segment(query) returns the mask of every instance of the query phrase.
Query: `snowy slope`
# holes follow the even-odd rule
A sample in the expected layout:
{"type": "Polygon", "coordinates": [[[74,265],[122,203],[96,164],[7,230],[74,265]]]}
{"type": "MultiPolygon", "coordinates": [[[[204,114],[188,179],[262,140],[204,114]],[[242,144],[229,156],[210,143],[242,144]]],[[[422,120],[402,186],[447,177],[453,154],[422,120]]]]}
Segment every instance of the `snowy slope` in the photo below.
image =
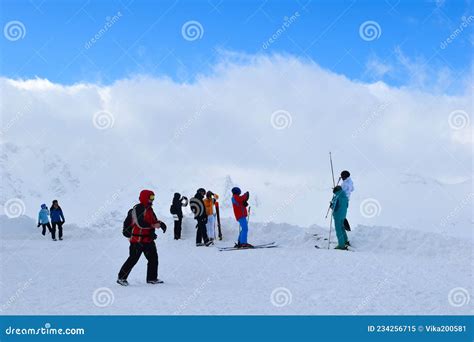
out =
{"type": "MultiPolygon", "coordinates": [[[[275,249],[220,252],[214,247],[194,247],[194,223],[188,217],[184,223],[184,240],[175,242],[171,233],[159,234],[157,241],[160,261],[159,276],[167,282],[159,287],[145,284],[146,260],[140,260],[129,279],[131,285],[125,288],[115,284],[116,275],[128,252],[126,239],[121,237],[120,228],[101,232],[75,227],[67,227],[64,241],[54,242],[41,236],[33,221],[2,218],[1,263],[1,287],[0,298],[2,313],[9,314],[288,314],[473,314],[472,302],[457,307],[451,304],[449,294],[453,289],[462,288],[472,293],[472,242],[431,233],[377,226],[359,226],[349,235],[356,252],[327,251],[327,230],[316,226],[306,228],[285,224],[251,224],[250,241],[257,243],[275,241],[281,246],[275,249]],[[317,242],[323,249],[313,248],[317,242]]],[[[236,222],[224,220],[224,240],[217,245],[230,246],[236,235],[236,222]]]]}

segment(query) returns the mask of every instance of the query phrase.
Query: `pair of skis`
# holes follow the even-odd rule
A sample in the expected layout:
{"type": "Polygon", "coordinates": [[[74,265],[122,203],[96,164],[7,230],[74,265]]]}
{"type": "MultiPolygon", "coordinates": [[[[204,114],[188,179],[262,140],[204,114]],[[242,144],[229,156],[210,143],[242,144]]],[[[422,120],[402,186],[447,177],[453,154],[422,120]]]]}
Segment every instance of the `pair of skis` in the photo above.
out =
{"type": "Polygon", "coordinates": [[[218,250],[221,251],[227,251],[240,250],[257,249],[274,248],[279,246],[274,242],[270,242],[270,243],[255,245],[252,246],[254,247],[218,247],[218,250]]]}
{"type": "MultiPolygon", "coordinates": [[[[322,241],[320,240],[327,241],[328,239],[329,238],[324,238],[318,234],[313,234],[313,235],[316,239],[316,241],[322,241]]],[[[355,251],[353,247],[351,246],[347,246],[345,247],[347,248],[342,250],[354,252],[355,251]]],[[[314,247],[317,249],[322,249],[325,248],[321,246],[316,244],[314,247]]]]}

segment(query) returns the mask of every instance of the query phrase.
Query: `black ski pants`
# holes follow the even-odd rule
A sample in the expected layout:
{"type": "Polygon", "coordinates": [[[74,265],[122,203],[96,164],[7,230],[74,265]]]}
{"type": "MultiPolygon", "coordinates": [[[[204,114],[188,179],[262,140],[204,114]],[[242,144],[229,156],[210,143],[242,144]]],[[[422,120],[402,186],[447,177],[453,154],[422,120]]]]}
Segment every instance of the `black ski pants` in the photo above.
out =
{"type": "Polygon", "coordinates": [[[179,220],[175,220],[174,223],[174,239],[179,239],[181,238],[182,222],[182,218],[179,218],[179,220]]]}
{"type": "Polygon", "coordinates": [[[129,252],[129,256],[121,268],[118,275],[118,279],[127,279],[131,271],[138,261],[142,253],[143,253],[148,261],[147,268],[147,273],[146,280],[149,281],[158,280],[158,256],[155,241],[148,243],[130,243],[129,252]]]}
{"type": "Polygon", "coordinates": [[[204,242],[205,244],[208,243],[209,239],[207,235],[206,222],[203,220],[199,220],[196,227],[197,227],[196,236],[196,244],[198,244],[204,242]]]}
{"type": "Polygon", "coordinates": [[[42,235],[44,236],[46,233],[46,229],[47,227],[49,231],[52,232],[52,228],[49,222],[45,224],[42,224],[42,235]]]}
{"type": "Polygon", "coordinates": [[[63,234],[63,227],[62,229],[63,223],[61,222],[52,222],[52,230],[51,228],[52,239],[54,239],[57,237],[55,236],[56,230],[56,225],[58,228],[58,234],[59,238],[62,238],[63,234]]]}

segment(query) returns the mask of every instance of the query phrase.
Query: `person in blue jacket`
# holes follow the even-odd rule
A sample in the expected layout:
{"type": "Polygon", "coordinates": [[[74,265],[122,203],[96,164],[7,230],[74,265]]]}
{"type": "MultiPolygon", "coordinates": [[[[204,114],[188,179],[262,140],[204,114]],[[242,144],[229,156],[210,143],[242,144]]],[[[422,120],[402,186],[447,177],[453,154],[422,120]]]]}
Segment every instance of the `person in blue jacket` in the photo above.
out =
{"type": "Polygon", "coordinates": [[[65,222],[65,220],[62,209],[59,205],[57,200],[53,200],[52,205],[50,209],[50,214],[52,226],[52,232],[51,230],[53,240],[56,241],[55,233],[56,231],[56,225],[58,228],[58,232],[59,240],[62,240],[63,232],[63,225],[65,222]]]}
{"type": "Polygon", "coordinates": [[[338,244],[334,249],[340,249],[345,250],[350,245],[344,226],[344,221],[346,218],[348,206],[348,198],[346,194],[343,190],[341,186],[336,186],[333,190],[334,195],[331,203],[331,207],[333,211],[333,215],[338,244]]]}
{"type": "Polygon", "coordinates": [[[46,232],[46,227],[51,233],[52,229],[52,228],[49,221],[49,217],[50,213],[48,209],[46,204],[42,204],[38,216],[38,223],[37,227],[43,226],[42,227],[42,235],[45,236],[46,232]]]}

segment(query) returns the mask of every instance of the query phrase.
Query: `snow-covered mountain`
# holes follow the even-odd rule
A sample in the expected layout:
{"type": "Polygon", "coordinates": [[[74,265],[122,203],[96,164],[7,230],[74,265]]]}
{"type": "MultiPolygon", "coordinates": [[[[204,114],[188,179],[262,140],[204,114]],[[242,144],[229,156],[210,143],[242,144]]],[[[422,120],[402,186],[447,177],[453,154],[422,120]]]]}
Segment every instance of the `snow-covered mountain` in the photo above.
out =
{"type": "MultiPolygon", "coordinates": [[[[23,214],[35,218],[41,203],[51,204],[52,199],[59,199],[69,223],[103,229],[120,226],[128,209],[136,202],[140,189],[149,188],[155,191],[158,199],[155,208],[160,217],[171,222],[169,207],[173,193],[177,191],[190,197],[198,187],[202,186],[219,194],[223,217],[231,217],[230,189],[238,184],[251,192],[252,220],[260,222],[280,222],[309,226],[313,224],[329,225],[324,218],[331,195],[330,186],[322,186],[318,178],[307,178],[307,183],[291,185],[268,180],[262,183],[263,175],[255,179],[246,179],[245,183],[234,180],[244,178],[240,175],[224,174],[209,178],[195,176],[185,170],[176,177],[169,168],[161,167],[156,168],[150,167],[149,173],[136,176],[134,168],[122,168],[116,171],[114,165],[98,163],[98,156],[87,159],[56,153],[54,147],[23,146],[11,143],[1,144],[0,165],[2,178],[0,203],[4,204],[2,215],[10,211],[5,204],[12,199],[19,199],[24,205],[23,214]]],[[[351,198],[349,217],[353,224],[383,224],[403,228],[437,232],[460,236],[469,236],[473,228],[471,179],[450,184],[422,175],[400,173],[389,177],[353,175],[356,189],[351,198]]]]}

